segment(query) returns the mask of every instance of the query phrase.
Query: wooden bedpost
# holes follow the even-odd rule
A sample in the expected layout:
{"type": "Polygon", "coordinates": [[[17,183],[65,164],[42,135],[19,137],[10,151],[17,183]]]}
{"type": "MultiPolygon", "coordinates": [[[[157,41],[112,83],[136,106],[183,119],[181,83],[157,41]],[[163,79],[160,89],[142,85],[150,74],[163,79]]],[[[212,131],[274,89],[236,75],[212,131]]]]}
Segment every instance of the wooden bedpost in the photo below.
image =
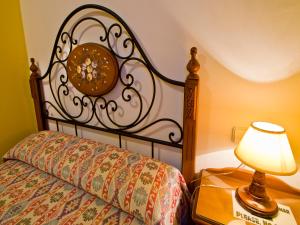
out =
{"type": "Polygon", "coordinates": [[[197,73],[200,69],[200,65],[196,58],[197,48],[193,47],[190,52],[191,54],[191,58],[187,65],[187,69],[189,73],[185,83],[184,94],[184,113],[183,124],[184,124],[183,128],[184,132],[183,143],[182,166],[182,173],[187,183],[194,179],[195,174],[196,140],[196,125],[197,115],[198,93],[198,89],[199,77],[197,73]]]}
{"type": "Polygon", "coordinates": [[[42,102],[44,99],[44,95],[43,88],[41,84],[41,80],[38,79],[42,76],[40,76],[39,69],[35,63],[35,59],[33,58],[31,58],[31,64],[30,68],[31,72],[30,81],[31,94],[33,99],[36,117],[37,122],[37,126],[39,131],[46,130],[48,129],[48,125],[45,119],[43,119],[42,108],[42,102]]]}

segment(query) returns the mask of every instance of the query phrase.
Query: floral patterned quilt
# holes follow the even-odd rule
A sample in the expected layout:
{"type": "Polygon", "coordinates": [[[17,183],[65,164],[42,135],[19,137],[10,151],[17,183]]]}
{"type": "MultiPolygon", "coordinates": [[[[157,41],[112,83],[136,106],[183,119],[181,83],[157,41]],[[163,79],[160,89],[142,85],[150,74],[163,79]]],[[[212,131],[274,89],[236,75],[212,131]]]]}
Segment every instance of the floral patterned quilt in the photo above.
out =
{"type": "Polygon", "coordinates": [[[159,161],[106,144],[53,131],[44,131],[29,136],[19,143],[4,156],[6,162],[0,166],[0,224],[45,224],[49,225],[64,224],[177,224],[189,224],[189,194],[184,180],[181,174],[177,169],[159,161]]]}

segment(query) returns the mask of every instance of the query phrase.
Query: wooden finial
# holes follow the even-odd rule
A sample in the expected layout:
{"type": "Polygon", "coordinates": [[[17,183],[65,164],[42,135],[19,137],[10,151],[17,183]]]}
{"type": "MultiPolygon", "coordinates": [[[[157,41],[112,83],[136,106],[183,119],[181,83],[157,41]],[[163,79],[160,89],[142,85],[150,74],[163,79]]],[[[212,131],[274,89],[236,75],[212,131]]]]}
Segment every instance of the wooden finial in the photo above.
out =
{"type": "Polygon", "coordinates": [[[187,65],[187,70],[190,72],[186,79],[184,91],[184,103],[183,132],[184,135],[183,140],[182,169],[182,173],[187,183],[191,182],[195,177],[195,167],[196,151],[197,129],[197,120],[198,116],[197,111],[198,99],[199,77],[197,73],[200,69],[200,65],[196,58],[197,48],[193,47],[190,52],[192,57],[187,65]]]}
{"type": "Polygon", "coordinates": [[[36,74],[37,73],[39,69],[37,65],[35,63],[35,59],[34,58],[30,58],[31,64],[30,69],[32,73],[36,74]]]}
{"type": "Polygon", "coordinates": [[[31,93],[33,100],[35,111],[37,123],[37,126],[39,131],[43,130],[47,130],[49,127],[48,123],[44,116],[42,104],[44,103],[44,92],[40,74],[40,71],[38,67],[35,63],[35,60],[36,59],[32,58],[30,59],[31,63],[30,68],[31,72],[30,79],[30,85],[31,93]]]}
{"type": "Polygon", "coordinates": [[[197,53],[197,49],[196,47],[192,47],[190,51],[191,57],[191,58],[187,65],[187,69],[190,73],[191,74],[197,74],[198,70],[199,72],[200,66],[200,65],[197,59],[196,58],[197,53]]]}

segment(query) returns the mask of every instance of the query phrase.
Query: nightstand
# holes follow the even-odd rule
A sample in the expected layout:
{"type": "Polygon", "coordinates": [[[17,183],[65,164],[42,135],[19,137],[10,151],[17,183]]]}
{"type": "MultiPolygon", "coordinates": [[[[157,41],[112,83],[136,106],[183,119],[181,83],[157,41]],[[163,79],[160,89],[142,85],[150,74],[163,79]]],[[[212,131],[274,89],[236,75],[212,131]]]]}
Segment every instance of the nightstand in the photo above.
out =
{"type": "MultiPolygon", "coordinates": [[[[232,193],[238,186],[248,184],[250,183],[252,176],[252,172],[244,169],[225,168],[221,169],[206,169],[201,171],[199,185],[195,192],[192,208],[192,215],[193,221],[197,224],[213,224],[217,225],[224,224],[251,224],[253,223],[243,222],[233,216],[233,210],[232,193]]],[[[300,190],[292,187],[275,177],[266,175],[267,193],[278,203],[290,207],[297,223],[300,224],[300,190]]],[[[287,220],[287,224],[289,224],[287,220]]]]}

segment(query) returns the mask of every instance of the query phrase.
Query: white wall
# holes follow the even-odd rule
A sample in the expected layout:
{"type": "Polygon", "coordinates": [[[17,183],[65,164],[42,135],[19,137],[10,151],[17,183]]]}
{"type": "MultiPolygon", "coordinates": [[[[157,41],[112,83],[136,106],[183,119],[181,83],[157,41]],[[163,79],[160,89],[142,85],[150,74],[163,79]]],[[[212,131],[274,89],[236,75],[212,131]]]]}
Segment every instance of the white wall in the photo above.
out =
{"type": "MultiPolygon", "coordinates": [[[[199,48],[199,60],[201,65],[200,82],[198,155],[234,148],[234,144],[230,139],[232,126],[247,127],[251,121],[264,120],[281,124],[287,129],[297,162],[300,163],[300,78],[299,74],[300,64],[300,1],[294,0],[268,0],[264,1],[256,0],[251,1],[243,0],[192,0],[188,1],[174,0],[151,1],[143,0],[133,0],[89,1],[79,0],[69,1],[53,0],[49,1],[29,0],[23,0],[21,5],[28,55],[37,58],[42,71],[46,69],[56,34],[61,23],[68,13],[80,5],[86,3],[96,3],[106,6],[119,14],[130,26],[137,36],[156,67],[163,73],[173,79],[184,81],[187,73],[185,67],[188,60],[190,47],[195,46],[199,48]]],[[[202,168],[199,163],[197,169],[202,168]]]]}

